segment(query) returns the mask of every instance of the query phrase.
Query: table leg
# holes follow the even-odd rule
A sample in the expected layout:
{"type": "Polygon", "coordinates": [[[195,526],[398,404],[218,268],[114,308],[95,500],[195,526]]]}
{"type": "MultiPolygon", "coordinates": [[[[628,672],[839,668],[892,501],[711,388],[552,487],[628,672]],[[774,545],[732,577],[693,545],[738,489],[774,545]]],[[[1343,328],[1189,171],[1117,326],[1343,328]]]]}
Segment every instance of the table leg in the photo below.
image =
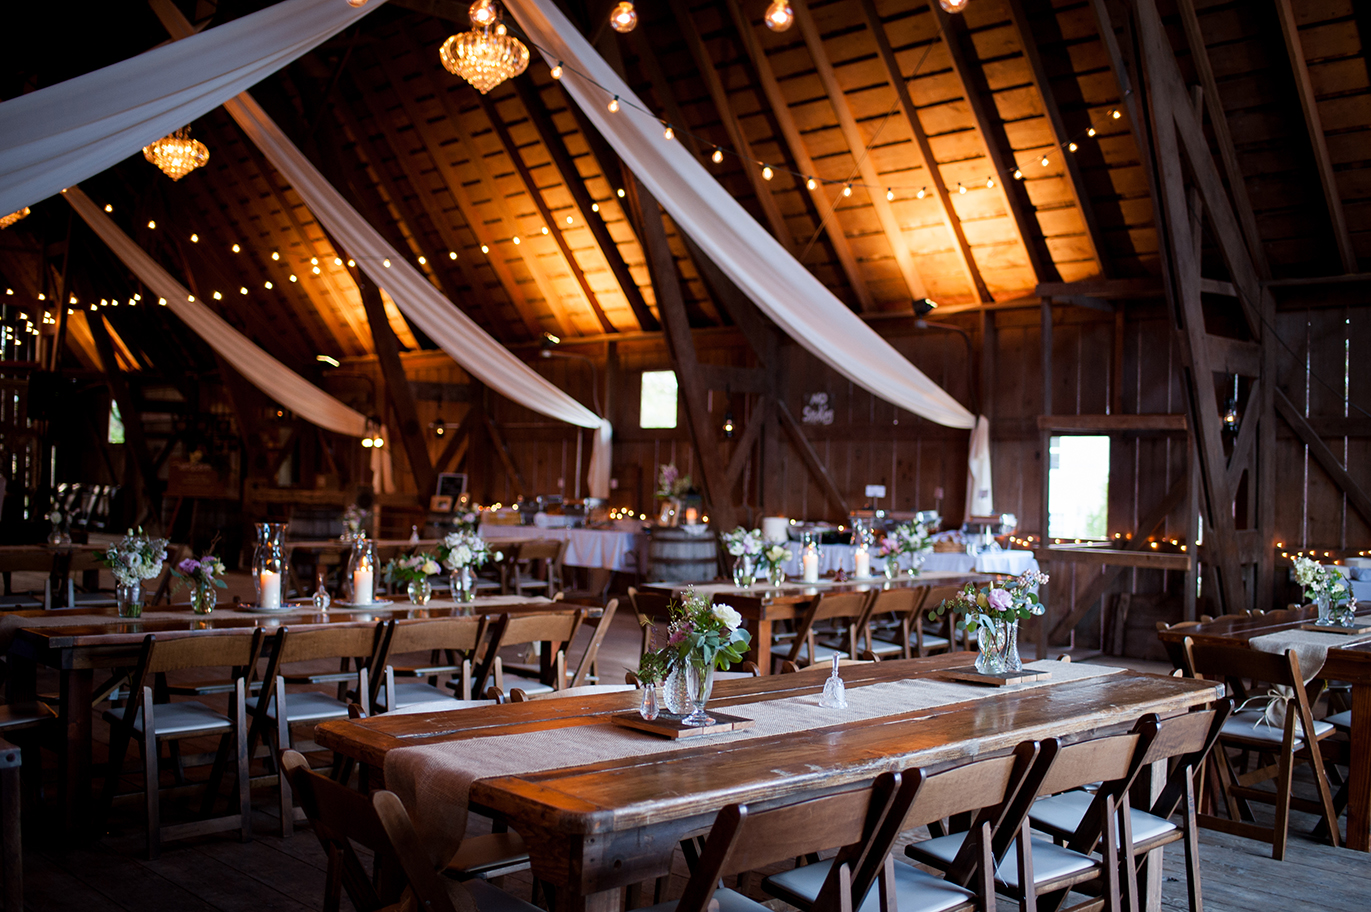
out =
{"type": "Polygon", "coordinates": [[[1349,802],[1347,810],[1347,848],[1359,851],[1371,851],[1371,683],[1353,683],[1352,691],[1351,757],[1349,775],[1349,802]]]}
{"type": "Polygon", "coordinates": [[[92,735],[91,705],[94,673],[92,669],[64,669],[61,674],[58,720],[63,739],[61,750],[61,765],[63,772],[63,828],[66,834],[78,833],[92,804],[91,789],[91,757],[92,735]]]}
{"type": "Polygon", "coordinates": [[[772,626],[773,622],[769,620],[755,620],[747,619],[744,625],[752,637],[752,642],[745,658],[749,661],[755,662],[763,675],[771,674],[772,654],[771,656],[772,626]]]}

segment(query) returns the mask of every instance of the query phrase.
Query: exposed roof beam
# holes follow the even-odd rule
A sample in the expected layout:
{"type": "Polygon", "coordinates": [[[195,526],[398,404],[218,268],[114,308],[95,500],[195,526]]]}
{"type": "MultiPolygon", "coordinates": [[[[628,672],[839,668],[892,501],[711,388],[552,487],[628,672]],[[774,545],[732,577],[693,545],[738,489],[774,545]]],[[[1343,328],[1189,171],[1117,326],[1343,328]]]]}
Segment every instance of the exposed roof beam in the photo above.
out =
{"type": "MultiPolygon", "coordinates": [[[[1034,83],[1040,97],[1056,150],[1063,160],[1074,201],[1080,213],[1086,229],[1086,240],[1104,278],[1114,277],[1113,266],[1100,247],[1101,233],[1088,190],[1076,159],[1061,148],[1070,135],[1066,127],[1053,93],[1039,49],[1021,0],[1005,0],[1017,33],[1025,59],[1029,65],[1034,83]]],[[[1049,10],[1049,15],[1055,15],[1054,11],[1049,10]]]]}
{"type": "MultiPolygon", "coordinates": [[[[757,39],[751,23],[743,14],[738,0],[725,0],[736,29],[793,161],[803,173],[817,177],[817,170],[805,144],[767,58],[757,39]]],[[[819,213],[828,207],[827,198],[823,195],[825,184],[819,184],[809,198],[812,206],[817,198],[825,203],[823,207],[815,206],[816,219],[822,223],[849,285],[857,299],[861,312],[874,311],[874,303],[837,216],[835,206],[826,219],[819,213]]]]}
{"type": "MultiPolygon", "coordinates": [[[[984,99],[993,97],[984,72],[975,55],[969,31],[962,15],[950,16],[935,4],[930,4],[942,40],[995,172],[1001,175],[1012,174],[1015,164],[1012,147],[1006,134],[1003,121],[988,109],[984,99]]],[[[1047,245],[1045,236],[1024,182],[1005,178],[999,181],[999,189],[1003,196],[1019,241],[1023,245],[1037,282],[1059,281],[1061,277],[1047,245]]]]}
{"type": "Polygon", "coordinates": [[[942,175],[927,135],[920,121],[907,85],[873,0],[860,0],[868,28],[873,37],[888,80],[896,93],[900,108],[918,151],[917,162],[926,172],[938,202],[941,216],[951,235],[973,296],[985,303],[993,299],[981,274],[942,175]]]}
{"type": "Polygon", "coordinates": [[[529,196],[535,204],[569,269],[574,276],[601,326],[607,333],[617,330],[608,318],[565,237],[562,227],[549,208],[543,194],[494,103],[489,97],[478,93],[478,98],[500,141],[521,179],[529,196]]]}
{"type": "Polygon", "coordinates": [[[641,330],[656,330],[660,325],[645,300],[605,222],[591,207],[596,205],[561,135],[549,114],[531,76],[525,74],[512,80],[513,87],[530,118],[531,123],[550,155],[573,199],[635,316],[641,330]]]}
{"type": "Polygon", "coordinates": [[[1358,272],[1357,258],[1346,222],[1336,176],[1330,156],[1314,91],[1290,0],[1275,0],[1277,14],[1280,24],[1304,117],[1309,139],[1317,166],[1334,238],[1346,274],[1358,272]]]}
{"type": "Polygon", "coordinates": [[[869,202],[881,225],[911,297],[917,300],[928,296],[927,288],[915,264],[908,242],[889,202],[879,190],[881,179],[867,151],[867,142],[860,130],[830,61],[825,47],[805,0],[792,0],[796,21],[854,160],[861,181],[866,185],[869,202]]]}

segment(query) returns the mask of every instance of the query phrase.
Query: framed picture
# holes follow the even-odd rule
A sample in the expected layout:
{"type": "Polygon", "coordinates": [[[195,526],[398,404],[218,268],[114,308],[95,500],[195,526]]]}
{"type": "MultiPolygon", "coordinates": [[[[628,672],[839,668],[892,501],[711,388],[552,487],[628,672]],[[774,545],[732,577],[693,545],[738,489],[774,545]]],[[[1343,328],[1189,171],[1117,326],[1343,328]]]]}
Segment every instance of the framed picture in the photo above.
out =
{"type": "MultiPolygon", "coordinates": [[[[445,496],[452,500],[456,499],[466,492],[467,486],[467,473],[440,473],[437,479],[435,495],[440,496],[445,496]]],[[[451,510],[451,503],[447,509],[451,510]]]]}
{"type": "Polygon", "coordinates": [[[430,512],[445,513],[449,513],[453,510],[454,500],[452,495],[436,494],[430,498],[430,504],[429,508],[430,512]]]}

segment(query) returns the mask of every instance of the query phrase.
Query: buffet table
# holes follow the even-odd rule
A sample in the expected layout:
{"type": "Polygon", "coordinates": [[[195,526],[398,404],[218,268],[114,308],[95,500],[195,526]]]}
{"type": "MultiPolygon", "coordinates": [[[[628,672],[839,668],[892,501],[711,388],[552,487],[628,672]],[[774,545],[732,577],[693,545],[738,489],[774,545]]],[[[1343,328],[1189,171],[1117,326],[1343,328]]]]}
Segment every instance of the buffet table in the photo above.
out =
{"type": "MultiPolygon", "coordinates": [[[[1039,569],[1032,551],[1012,551],[986,552],[974,557],[963,552],[929,552],[923,565],[925,571],[964,573],[985,573],[1017,575],[1031,569],[1039,569]]],[[[855,545],[819,545],[819,575],[823,576],[840,568],[849,576],[855,572],[855,545]]],[[[793,541],[787,544],[793,558],[786,563],[787,575],[801,576],[800,559],[803,545],[793,541]]],[[[886,562],[872,548],[871,561],[872,574],[880,575],[886,562]]],[[[901,557],[901,568],[909,567],[909,557],[901,557]]]]}
{"type": "Polygon", "coordinates": [[[532,526],[497,525],[486,523],[480,526],[480,536],[497,548],[503,542],[511,543],[538,539],[563,540],[568,543],[563,563],[568,566],[606,569],[636,574],[648,564],[646,558],[648,537],[640,531],[632,531],[621,529],[544,528],[532,526]]]}

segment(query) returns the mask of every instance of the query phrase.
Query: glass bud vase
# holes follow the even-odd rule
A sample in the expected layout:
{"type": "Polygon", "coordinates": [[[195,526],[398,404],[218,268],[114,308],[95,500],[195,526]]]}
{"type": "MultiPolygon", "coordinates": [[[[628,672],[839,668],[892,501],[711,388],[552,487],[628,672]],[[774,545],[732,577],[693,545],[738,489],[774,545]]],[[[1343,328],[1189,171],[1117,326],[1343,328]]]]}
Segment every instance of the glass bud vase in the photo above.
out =
{"type": "Polygon", "coordinates": [[[981,618],[976,631],[978,654],[974,665],[979,673],[991,675],[1004,674],[1007,670],[1005,666],[1005,651],[1006,625],[996,620],[985,618],[981,618]]]}
{"type": "Polygon", "coordinates": [[[663,683],[663,701],[668,712],[677,716],[684,716],[692,710],[686,676],[681,664],[677,661],[663,683]]]}
{"type": "Polygon", "coordinates": [[[467,604],[474,602],[476,595],[473,570],[468,566],[463,566],[452,572],[451,579],[452,598],[460,604],[467,604]]]}
{"type": "Polygon", "coordinates": [[[650,721],[656,719],[659,713],[657,694],[658,684],[654,682],[645,682],[642,687],[642,692],[639,713],[642,718],[650,721]]]}
{"type": "Polygon", "coordinates": [[[682,724],[691,727],[701,727],[713,724],[715,720],[704,711],[712,689],[714,667],[712,662],[706,663],[693,657],[685,665],[685,677],[692,712],[682,720],[682,724]]]}
{"type": "Polygon", "coordinates": [[[287,523],[257,523],[256,527],[257,541],[252,564],[252,575],[257,607],[277,610],[282,607],[284,572],[283,542],[287,523]]]}
{"type": "Polygon", "coordinates": [[[785,584],[786,578],[785,566],[784,562],[779,561],[769,565],[767,575],[768,583],[773,587],[779,587],[785,584]]]}
{"type": "Polygon", "coordinates": [[[910,578],[917,578],[920,574],[927,556],[925,552],[913,552],[910,556],[910,564],[908,571],[910,578]]]}
{"type": "Polygon", "coordinates": [[[752,586],[756,578],[756,569],[753,557],[748,555],[739,555],[735,561],[732,575],[735,586],[746,589],[752,586]]]}
{"type": "Polygon", "coordinates": [[[1355,626],[1355,603],[1349,600],[1338,604],[1331,607],[1330,611],[1333,623],[1338,626],[1346,628],[1350,628],[1355,626]]]}
{"type": "Polygon", "coordinates": [[[1334,626],[1333,615],[1328,592],[1320,592],[1315,599],[1315,604],[1317,608],[1317,624],[1321,626],[1334,626]]]}
{"type": "Polygon", "coordinates": [[[191,590],[191,606],[194,613],[198,615],[207,615],[212,613],[217,604],[217,590],[213,584],[198,584],[191,590]]]}
{"type": "Polygon", "coordinates": [[[413,604],[421,607],[427,605],[432,596],[432,587],[427,577],[410,581],[407,585],[406,590],[409,601],[413,604]]]}
{"type": "Polygon", "coordinates": [[[888,581],[894,581],[898,576],[900,571],[899,564],[898,555],[892,554],[886,558],[883,568],[883,574],[888,581]]]}
{"type": "Polygon", "coordinates": [[[122,618],[141,618],[143,603],[143,594],[140,581],[127,584],[119,583],[116,587],[116,596],[118,616],[122,618]]]}

